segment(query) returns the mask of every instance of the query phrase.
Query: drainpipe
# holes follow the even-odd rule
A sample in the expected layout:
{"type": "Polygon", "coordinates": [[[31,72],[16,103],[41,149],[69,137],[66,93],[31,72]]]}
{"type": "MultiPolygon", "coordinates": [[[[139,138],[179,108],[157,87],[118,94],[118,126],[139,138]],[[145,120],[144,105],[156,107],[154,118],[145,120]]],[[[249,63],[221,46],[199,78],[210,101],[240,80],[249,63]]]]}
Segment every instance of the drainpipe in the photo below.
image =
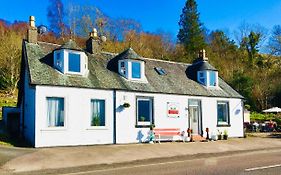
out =
{"type": "Polygon", "coordinates": [[[113,144],[116,144],[116,90],[113,90],[113,144]]]}

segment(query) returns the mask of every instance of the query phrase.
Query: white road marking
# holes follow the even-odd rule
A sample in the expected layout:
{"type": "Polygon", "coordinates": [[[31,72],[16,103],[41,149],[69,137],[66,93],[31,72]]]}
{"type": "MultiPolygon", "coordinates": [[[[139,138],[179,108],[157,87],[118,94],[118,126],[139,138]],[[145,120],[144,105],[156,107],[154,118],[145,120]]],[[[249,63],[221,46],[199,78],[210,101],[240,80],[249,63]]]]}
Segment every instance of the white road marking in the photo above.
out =
{"type": "Polygon", "coordinates": [[[181,163],[190,161],[192,160],[181,160],[183,161],[179,161],[165,162],[161,163],[149,164],[140,165],[130,166],[115,168],[106,169],[96,170],[92,170],[80,172],[68,173],[62,174],[58,174],[61,175],[76,175],[85,174],[92,173],[103,172],[117,170],[127,169],[136,168],[151,166],[163,165],[168,164],[181,163]]]}
{"type": "Polygon", "coordinates": [[[281,167],[281,164],[276,164],[278,165],[272,165],[268,166],[258,167],[253,168],[245,169],[245,171],[252,171],[266,169],[272,168],[281,167]]]}

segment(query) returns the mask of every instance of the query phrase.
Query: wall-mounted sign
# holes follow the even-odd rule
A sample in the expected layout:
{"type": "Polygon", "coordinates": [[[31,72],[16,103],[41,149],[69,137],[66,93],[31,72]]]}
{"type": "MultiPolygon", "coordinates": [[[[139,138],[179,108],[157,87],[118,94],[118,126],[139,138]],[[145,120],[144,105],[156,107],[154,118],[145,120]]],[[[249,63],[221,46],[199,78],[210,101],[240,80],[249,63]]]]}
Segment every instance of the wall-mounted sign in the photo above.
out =
{"type": "Polygon", "coordinates": [[[167,113],[168,117],[179,118],[179,103],[171,102],[167,102],[167,110],[168,108],[167,113]]]}

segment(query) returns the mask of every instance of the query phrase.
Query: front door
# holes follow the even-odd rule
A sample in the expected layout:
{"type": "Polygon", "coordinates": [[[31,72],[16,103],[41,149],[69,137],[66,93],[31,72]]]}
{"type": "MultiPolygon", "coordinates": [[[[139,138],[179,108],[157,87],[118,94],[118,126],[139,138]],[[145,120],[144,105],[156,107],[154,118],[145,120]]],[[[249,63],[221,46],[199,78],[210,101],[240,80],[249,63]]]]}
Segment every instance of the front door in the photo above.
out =
{"type": "Polygon", "coordinates": [[[196,135],[200,135],[201,133],[201,110],[200,112],[201,108],[201,104],[200,100],[189,100],[189,126],[192,130],[193,131],[192,134],[196,135]]]}

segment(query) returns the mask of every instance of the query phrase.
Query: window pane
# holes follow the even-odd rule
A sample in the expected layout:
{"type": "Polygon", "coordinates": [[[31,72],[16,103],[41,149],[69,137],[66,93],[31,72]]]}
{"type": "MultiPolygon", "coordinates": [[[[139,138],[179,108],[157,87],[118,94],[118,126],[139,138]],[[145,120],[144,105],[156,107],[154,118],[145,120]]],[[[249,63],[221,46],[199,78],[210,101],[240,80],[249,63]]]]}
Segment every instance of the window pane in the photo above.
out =
{"type": "Polygon", "coordinates": [[[138,122],[149,122],[150,125],[152,122],[152,100],[150,99],[137,99],[137,118],[138,122]]]}
{"type": "Polygon", "coordinates": [[[121,64],[120,68],[121,66],[121,71],[120,72],[124,75],[126,75],[126,68],[124,60],[123,62],[122,60],[121,64]]]}
{"type": "Polygon", "coordinates": [[[80,56],[79,54],[69,53],[68,68],[69,71],[74,72],[80,72],[80,63],[81,65],[80,60],[80,56]]]}
{"type": "Polygon", "coordinates": [[[198,82],[204,85],[206,85],[206,80],[205,76],[206,72],[198,72],[198,82]]]}
{"type": "Polygon", "coordinates": [[[228,102],[218,102],[217,109],[218,124],[229,124],[228,121],[229,123],[229,119],[227,118],[229,118],[228,114],[229,116],[228,106],[228,102]]]}
{"type": "Polygon", "coordinates": [[[91,126],[105,126],[105,100],[92,100],[91,103],[91,126]]]}
{"type": "Polygon", "coordinates": [[[141,66],[139,62],[132,62],[132,78],[141,78],[141,66]]]}
{"type": "Polygon", "coordinates": [[[209,74],[210,86],[216,86],[216,72],[212,71],[210,71],[209,74]]]}
{"type": "Polygon", "coordinates": [[[47,111],[48,123],[48,127],[59,127],[64,126],[64,99],[62,98],[48,97],[47,100],[47,111]]]}

